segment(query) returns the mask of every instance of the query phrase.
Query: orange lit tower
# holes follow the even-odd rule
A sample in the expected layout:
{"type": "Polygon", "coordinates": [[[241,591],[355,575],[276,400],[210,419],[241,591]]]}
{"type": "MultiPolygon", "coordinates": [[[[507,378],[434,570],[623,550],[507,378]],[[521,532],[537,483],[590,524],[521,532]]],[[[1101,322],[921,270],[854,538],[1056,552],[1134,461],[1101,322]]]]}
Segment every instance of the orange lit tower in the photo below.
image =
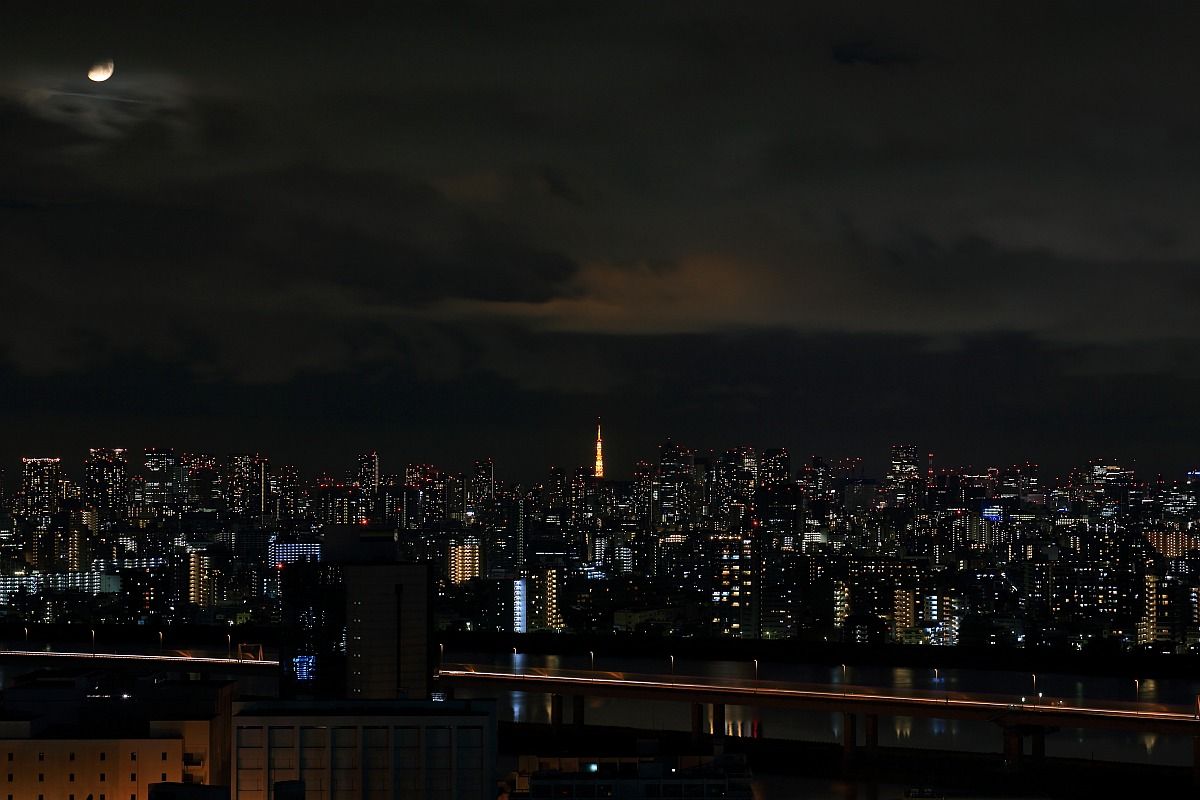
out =
{"type": "Polygon", "coordinates": [[[594,477],[597,479],[604,479],[603,444],[599,417],[597,420],[597,427],[595,443],[595,456],[594,477]]]}

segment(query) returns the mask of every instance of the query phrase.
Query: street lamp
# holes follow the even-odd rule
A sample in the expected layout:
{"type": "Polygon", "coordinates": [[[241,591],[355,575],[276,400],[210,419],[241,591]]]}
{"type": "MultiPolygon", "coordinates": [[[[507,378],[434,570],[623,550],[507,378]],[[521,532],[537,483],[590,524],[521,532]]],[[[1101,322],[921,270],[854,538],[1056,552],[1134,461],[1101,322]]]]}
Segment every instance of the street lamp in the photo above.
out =
{"type": "Polygon", "coordinates": [[[26,627],[24,627],[25,639],[26,645],[28,645],[29,639],[29,629],[26,625],[26,627]]]}
{"type": "Polygon", "coordinates": [[[231,634],[227,632],[227,660],[232,658],[231,634]]]}
{"type": "Polygon", "coordinates": [[[594,672],[595,670],[595,655],[594,651],[589,651],[591,662],[591,671],[594,672]]]}
{"type": "Polygon", "coordinates": [[[1134,679],[1135,687],[1135,702],[1140,702],[1140,683],[1139,679],[1134,679]]]}
{"type": "Polygon", "coordinates": [[[758,659],[753,659],[754,669],[754,674],[755,682],[757,683],[759,676],[759,664],[758,659]]]}
{"type": "Polygon", "coordinates": [[[841,664],[842,674],[842,681],[844,684],[847,680],[847,664],[841,664]]]}
{"type": "Polygon", "coordinates": [[[163,651],[163,646],[164,634],[161,630],[158,632],[158,636],[160,645],[160,656],[163,651]]]}
{"type": "Polygon", "coordinates": [[[92,655],[95,656],[96,652],[96,631],[93,629],[91,629],[92,645],[92,655]]]}
{"type": "Polygon", "coordinates": [[[670,665],[670,672],[673,676],[675,669],[675,655],[669,655],[670,665]]]}
{"type": "Polygon", "coordinates": [[[1033,690],[1035,694],[1037,692],[1038,682],[1037,673],[1031,673],[1032,677],[1033,685],[1033,690]]]}

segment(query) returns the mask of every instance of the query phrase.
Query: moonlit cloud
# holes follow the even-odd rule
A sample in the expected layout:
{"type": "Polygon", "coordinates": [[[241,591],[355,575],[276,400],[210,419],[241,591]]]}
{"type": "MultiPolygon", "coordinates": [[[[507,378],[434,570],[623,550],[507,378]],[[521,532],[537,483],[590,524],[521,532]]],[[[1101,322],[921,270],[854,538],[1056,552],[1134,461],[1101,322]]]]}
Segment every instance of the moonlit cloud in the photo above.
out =
{"type": "MultiPolygon", "coordinates": [[[[822,410],[851,407],[879,422],[873,433],[1010,443],[1024,424],[1039,445],[1066,454],[1089,436],[1113,444],[1110,406],[1066,424],[1059,410],[1106,393],[1130,405],[1123,435],[1182,464],[1186,459],[1154,421],[1198,389],[1196,297],[1200,251],[1200,163],[1194,147],[1200,109],[1189,101],[1200,66],[1187,7],[1166,4],[1154,16],[1098,6],[1082,28],[1073,9],[988,3],[968,9],[814,6],[676,9],[668,6],[481,8],[471,24],[443,8],[397,9],[379,18],[289,16],[210,7],[128,18],[110,9],[98,20],[25,11],[0,48],[0,296],[13,300],[0,317],[0,364],[11,395],[74,386],[84,393],[106,369],[165,405],[193,395],[239,419],[254,417],[265,393],[292,394],[321,380],[362,401],[363,427],[387,427],[396,408],[421,408],[430,431],[447,431],[474,413],[485,436],[509,424],[540,430],[528,408],[550,415],[549,427],[623,407],[632,437],[650,443],[677,419],[716,438],[823,436],[825,430],[870,427],[822,410]],[[113,52],[121,67],[109,82],[91,85],[80,71],[99,53],[113,52]],[[978,415],[958,415],[945,396],[990,396],[978,415]],[[936,369],[954,376],[932,395],[936,369]]],[[[290,404],[279,425],[319,412],[349,413],[333,401],[290,404]]],[[[399,435],[423,436],[415,421],[399,435]]]]}

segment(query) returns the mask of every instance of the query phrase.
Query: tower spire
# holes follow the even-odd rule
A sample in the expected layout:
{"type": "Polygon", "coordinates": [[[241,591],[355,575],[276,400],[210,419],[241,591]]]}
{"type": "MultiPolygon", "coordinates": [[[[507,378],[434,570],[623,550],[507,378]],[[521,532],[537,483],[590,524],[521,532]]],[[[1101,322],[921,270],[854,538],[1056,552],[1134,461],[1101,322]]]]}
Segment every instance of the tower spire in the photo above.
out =
{"type": "Polygon", "coordinates": [[[601,426],[599,416],[597,422],[595,445],[595,456],[594,477],[600,479],[604,479],[603,442],[601,432],[601,426]]]}

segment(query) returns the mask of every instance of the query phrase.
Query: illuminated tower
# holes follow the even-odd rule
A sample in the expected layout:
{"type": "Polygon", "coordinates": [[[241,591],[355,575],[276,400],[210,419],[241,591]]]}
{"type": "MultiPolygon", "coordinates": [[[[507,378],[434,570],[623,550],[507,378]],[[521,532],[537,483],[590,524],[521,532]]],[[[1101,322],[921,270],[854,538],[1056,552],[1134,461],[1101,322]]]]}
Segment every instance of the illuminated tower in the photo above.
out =
{"type": "Polygon", "coordinates": [[[597,422],[597,428],[595,444],[595,456],[594,477],[597,479],[604,479],[603,442],[601,433],[600,421],[598,417],[597,422]]]}
{"type": "Polygon", "coordinates": [[[105,523],[111,523],[128,515],[128,483],[126,471],[127,463],[124,449],[91,448],[84,469],[84,497],[86,504],[96,511],[105,523]]]}
{"type": "Polygon", "coordinates": [[[38,527],[45,528],[49,526],[50,518],[58,512],[61,498],[60,484],[62,480],[61,458],[22,458],[21,510],[24,515],[37,520],[38,527]]]}

